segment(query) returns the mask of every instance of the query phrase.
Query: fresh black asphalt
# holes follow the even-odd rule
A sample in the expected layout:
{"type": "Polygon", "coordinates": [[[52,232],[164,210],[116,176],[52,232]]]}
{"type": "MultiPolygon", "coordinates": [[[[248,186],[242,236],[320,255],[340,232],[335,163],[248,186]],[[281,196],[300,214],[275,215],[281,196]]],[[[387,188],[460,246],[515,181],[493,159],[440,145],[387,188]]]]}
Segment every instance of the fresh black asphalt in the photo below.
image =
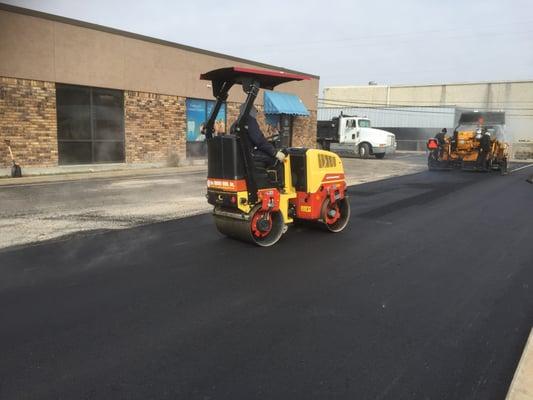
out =
{"type": "Polygon", "coordinates": [[[507,175],[456,172],[424,173],[351,187],[352,220],[345,233],[335,234],[294,226],[275,247],[262,249],[219,236],[209,214],[130,229],[82,236],[0,252],[0,399],[504,399],[533,321],[533,186],[525,182],[528,169],[507,175]]]}

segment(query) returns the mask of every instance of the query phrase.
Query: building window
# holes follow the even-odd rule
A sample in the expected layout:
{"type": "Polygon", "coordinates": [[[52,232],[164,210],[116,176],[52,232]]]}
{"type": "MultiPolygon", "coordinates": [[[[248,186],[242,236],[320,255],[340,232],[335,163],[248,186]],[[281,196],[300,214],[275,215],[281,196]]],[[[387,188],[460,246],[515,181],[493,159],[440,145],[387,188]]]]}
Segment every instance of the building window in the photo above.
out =
{"type": "Polygon", "coordinates": [[[125,161],[124,130],[124,110],[123,91],[70,85],[56,84],[59,165],[121,162],[125,161]]]}
{"type": "MultiPolygon", "coordinates": [[[[205,157],[206,155],[205,137],[201,132],[202,128],[205,124],[216,102],[212,101],[199,99],[186,99],[187,131],[187,157],[205,157]]],[[[222,133],[226,131],[226,113],[225,104],[223,104],[220,109],[215,122],[215,133],[222,133]]]]}

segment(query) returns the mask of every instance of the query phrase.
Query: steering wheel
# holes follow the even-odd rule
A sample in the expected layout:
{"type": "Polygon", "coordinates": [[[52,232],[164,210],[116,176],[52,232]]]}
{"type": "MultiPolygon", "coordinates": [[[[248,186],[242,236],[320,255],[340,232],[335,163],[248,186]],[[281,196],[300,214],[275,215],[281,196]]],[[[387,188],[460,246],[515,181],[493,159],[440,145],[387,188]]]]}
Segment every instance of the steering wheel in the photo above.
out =
{"type": "Polygon", "coordinates": [[[267,141],[271,143],[272,144],[276,144],[274,143],[280,140],[280,134],[278,133],[273,135],[269,137],[268,137],[267,141]]]}

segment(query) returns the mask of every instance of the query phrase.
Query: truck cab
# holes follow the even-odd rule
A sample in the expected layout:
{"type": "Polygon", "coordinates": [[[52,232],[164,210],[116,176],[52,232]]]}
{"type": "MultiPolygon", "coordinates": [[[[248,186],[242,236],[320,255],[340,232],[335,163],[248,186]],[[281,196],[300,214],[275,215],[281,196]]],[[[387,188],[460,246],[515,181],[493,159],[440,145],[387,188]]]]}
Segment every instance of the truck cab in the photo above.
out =
{"type": "Polygon", "coordinates": [[[322,148],[332,151],[343,156],[352,156],[357,155],[362,158],[367,158],[373,155],[379,159],[384,158],[386,154],[391,154],[395,152],[396,148],[395,134],[379,129],[372,128],[370,120],[365,117],[342,115],[335,117],[330,121],[319,121],[317,128],[317,141],[322,148]]]}

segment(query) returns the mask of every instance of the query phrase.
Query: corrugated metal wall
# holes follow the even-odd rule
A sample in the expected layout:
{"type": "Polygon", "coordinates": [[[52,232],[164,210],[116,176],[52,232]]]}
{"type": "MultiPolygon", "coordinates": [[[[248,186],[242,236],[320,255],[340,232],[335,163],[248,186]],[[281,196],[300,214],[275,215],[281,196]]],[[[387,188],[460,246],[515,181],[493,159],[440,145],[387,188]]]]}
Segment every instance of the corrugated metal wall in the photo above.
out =
{"type": "Polygon", "coordinates": [[[377,127],[419,128],[448,128],[455,127],[457,119],[457,109],[454,107],[407,107],[385,108],[371,108],[351,107],[333,108],[327,107],[325,108],[319,107],[318,112],[318,120],[323,121],[330,120],[334,117],[339,116],[341,112],[346,115],[352,115],[365,116],[370,119],[372,126],[377,127]]]}
{"type": "Polygon", "coordinates": [[[469,83],[426,85],[358,86],[324,87],[324,98],[320,100],[324,106],[340,106],[383,107],[391,108],[408,107],[452,107],[483,111],[504,111],[506,115],[506,134],[510,143],[521,143],[526,142],[533,143],[533,80],[516,81],[476,82],[469,83]]]}

